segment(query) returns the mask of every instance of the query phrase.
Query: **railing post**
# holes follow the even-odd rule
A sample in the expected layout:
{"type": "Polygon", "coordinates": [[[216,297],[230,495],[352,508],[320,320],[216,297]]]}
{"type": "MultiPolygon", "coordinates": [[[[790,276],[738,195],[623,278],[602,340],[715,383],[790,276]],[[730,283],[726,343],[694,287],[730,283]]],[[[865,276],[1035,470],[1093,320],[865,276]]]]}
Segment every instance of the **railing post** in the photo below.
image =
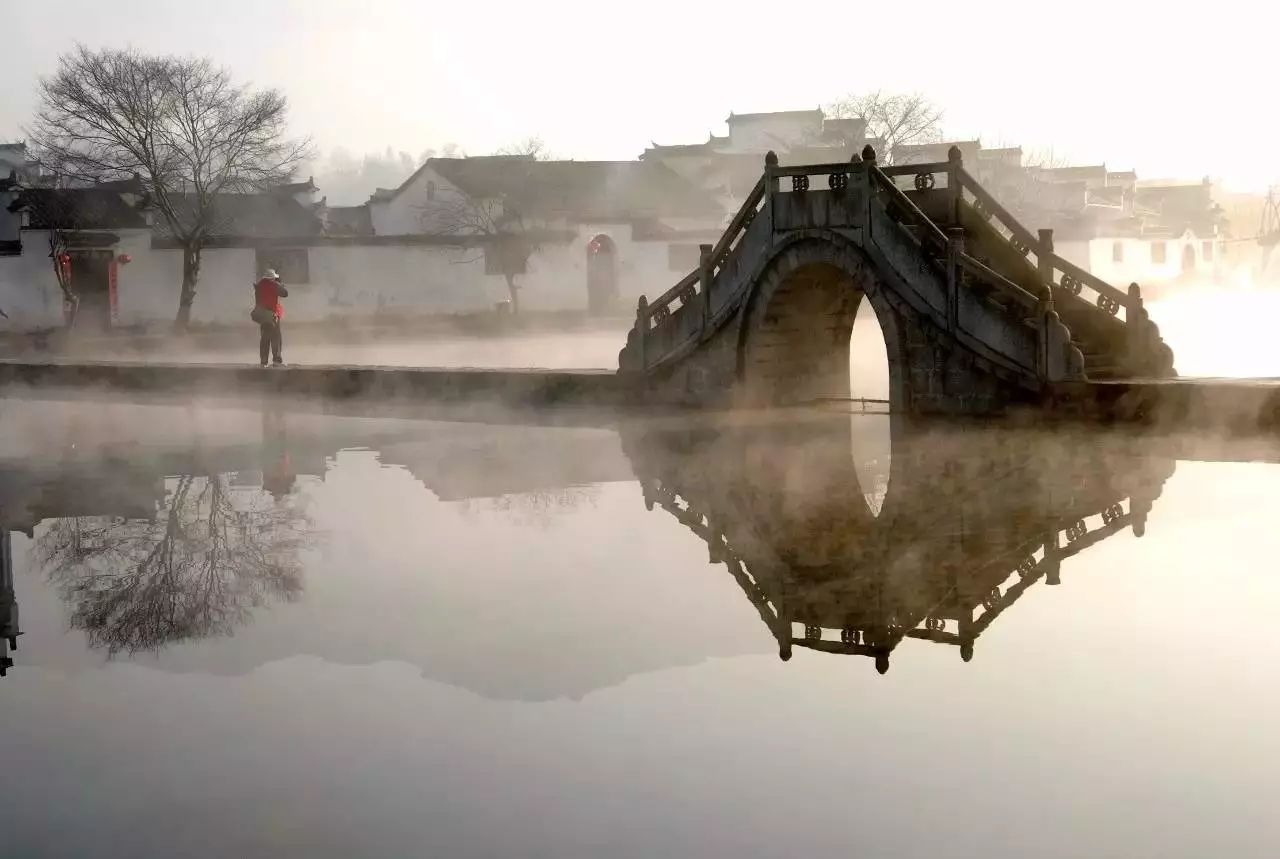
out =
{"type": "Polygon", "coordinates": [[[874,198],[879,194],[879,187],[874,175],[874,171],[876,167],[876,154],[874,148],[868,143],[861,149],[860,160],[865,166],[866,191],[863,235],[865,244],[870,245],[874,242],[872,212],[874,198]]]}
{"type": "Polygon", "coordinates": [[[779,163],[778,156],[772,149],[766,153],[765,162],[764,205],[767,209],[769,221],[769,231],[768,240],[771,245],[773,241],[775,223],[774,216],[774,197],[779,189],[779,181],[775,173],[779,163]]]}
{"type": "Polygon", "coordinates": [[[962,153],[958,146],[952,145],[948,151],[948,190],[950,198],[951,222],[956,225],[961,225],[961,206],[963,194],[960,173],[962,166],[962,153]]]}
{"type": "Polygon", "coordinates": [[[1046,297],[1052,300],[1052,290],[1054,267],[1053,262],[1054,252],[1053,229],[1038,229],[1039,241],[1037,251],[1038,274],[1046,297]]]}
{"type": "Polygon", "coordinates": [[[712,256],[713,245],[709,244],[700,244],[699,280],[702,303],[702,312],[701,327],[704,334],[710,324],[711,312],[711,290],[713,261],[712,256]]]}
{"type": "Polygon", "coordinates": [[[774,172],[774,168],[778,168],[779,160],[776,152],[771,150],[766,153],[765,159],[766,195],[770,196],[778,191],[778,179],[774,172]]]}
{"type": "Polygon", "coordinates": [[[1128,293],[1126,305],[1126,332],[1131,360],[1136,359],[1141,360],[1146,357],[1149,344],[1148,338],[1150,327],[1139,285],[1135,283],[1131,283],[1128,288],[1128,293]]]}
{"type": "Polygon", "coordinates": [[[1051,527],[1044,543],[1044,556],[1042,563],[1045,573],[1045,585],[1056,586],[1060,584],[1060,576],[1059,539],[1056,527],[1051,527]]]}
{"type": "Polygon", "coordinates": [[[1054,246],[1052,229],[1039,229],[1036,250],[1038,279],[1040,283],[1039,325],[1040,337],[1039,351],[1040,359],[1040,379],[1047,382],[1052,376],[1050,349],[1053,341],[1052,329],[1057,321],[1052,291],[1054,246]]]}
{"type": "Polygon", "coordinates": [[[640,368],[642,372],[647,371],[647,344],[649,312],[647,299],[645,295],[641,295],[638,300],[636,324],[637,332],[637,345],[639,356],[640,368]]]}
{"type": "Polygon", "coordinates": [[[963,228],[956,226],[947,227],[947,236],[948,240],[947,253],[947,324],[949,333],[954,334],[958,331],[958,297],[961,278],[960,261],[965,252],[965,236],[963,228]]]}
{"type": "Polygon", "coordinates": [[[1126,322],[1146,321],[1147,315],[1139,285],[1135,282],[1129,285],[1128,290],[1128,300],[1126,304],[1126,322]]]}
{"type": "Polygon", "coordinates": [[[1052,300],[1041,296],[1038,302],[1036,314],[1036,329],[1038,333],[1036,356],[1036,370],[1038,379],[1042,382],[1048,381],[1049,314],[1052,309],[1052,300]]]}

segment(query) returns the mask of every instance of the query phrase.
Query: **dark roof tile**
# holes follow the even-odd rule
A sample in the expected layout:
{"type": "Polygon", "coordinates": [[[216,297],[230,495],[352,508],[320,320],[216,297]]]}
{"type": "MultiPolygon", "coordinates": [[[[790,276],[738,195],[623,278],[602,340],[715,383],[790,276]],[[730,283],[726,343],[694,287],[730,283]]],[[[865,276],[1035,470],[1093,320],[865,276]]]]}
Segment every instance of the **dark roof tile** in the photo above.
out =
{"type": "Polygon", "coordinates": [[[56,229],[79,230],[144,228],[148,225],[142,213],[125,202],[118,191],[98,188],[52,189],[45,187],[22,190],[9,207],[10,212],[29,211],[29,229],[56,229]]]}
{"type": "Polygon", "coordinates": [[[482,157],[428,159],[425,165],[467,194],[477,198],[503,198],[532,215],[560,215],[582,220],[625,220],[656,215],[708,215],[720,213],[721,207],[709,196],[660,163],[648,161],[539,161],[520,156],[486,156],[482,157]]]}
{"type": "MultiPolygon", "coordinates": [[[[213,238],[247,238],[260,239],[303,238],[321,234],[321,223],[315,214],[290,196],[279,194],[222,194],[215,197],[213,209],[213,225],[209,235],[213,238]]],[[[180,220],[188,223],[194,216],[193,197],[178,198],[174,206],[180,220]]],[[[172,238],[172,231],[164,217],[156,217],[156,235],[161,238],[172,238]]]]}

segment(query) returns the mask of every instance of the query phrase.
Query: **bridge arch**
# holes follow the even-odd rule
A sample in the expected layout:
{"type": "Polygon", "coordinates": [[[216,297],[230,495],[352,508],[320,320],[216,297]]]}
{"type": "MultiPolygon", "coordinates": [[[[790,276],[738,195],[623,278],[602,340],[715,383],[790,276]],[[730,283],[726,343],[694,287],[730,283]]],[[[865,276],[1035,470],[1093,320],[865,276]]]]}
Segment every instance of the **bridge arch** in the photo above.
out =
{"type": "Polygon", "coordinates": [[[895,412],[905,404],[909,341],[908,322],[898,313],[874,266],[865,253],[845,237],[825,230],[809,230],[782,242],[763,266],[746,301],[738,334],[737,375],[746,405],[776,405],[850,396],[850,341],[855,319],[863,299],[869,301],[883,337],[888,364],[889,400],[895,412]]]}

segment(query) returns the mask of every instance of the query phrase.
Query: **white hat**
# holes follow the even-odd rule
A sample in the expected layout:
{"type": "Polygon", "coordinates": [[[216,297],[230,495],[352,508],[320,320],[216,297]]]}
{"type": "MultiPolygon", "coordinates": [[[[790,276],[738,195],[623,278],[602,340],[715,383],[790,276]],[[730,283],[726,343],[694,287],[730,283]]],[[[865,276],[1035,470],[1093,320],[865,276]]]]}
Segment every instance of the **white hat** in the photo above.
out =
{"type": "Polygon", "coordinates": [[[267,268],[264,273],[264,277],[270,279],[279,279],[279,275],[274,268],[267,268]]]}

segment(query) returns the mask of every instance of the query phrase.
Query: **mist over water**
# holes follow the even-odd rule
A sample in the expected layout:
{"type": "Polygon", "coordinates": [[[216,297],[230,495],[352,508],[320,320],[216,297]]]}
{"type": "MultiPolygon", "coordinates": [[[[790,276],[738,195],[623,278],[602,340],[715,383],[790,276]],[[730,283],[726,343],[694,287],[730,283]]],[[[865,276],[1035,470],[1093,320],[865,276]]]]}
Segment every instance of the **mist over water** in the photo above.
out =
{"type": "Polygon", "coordinates": [[[1115,435],[944,429],[916,443],[889,435],[888,419],[824,412],[736,430],[702,422],[585,428],[325,416],[305,409],[8,401],[1,403],[9,434],[0,447],[0,513],[10,531],[25,636],[0,687],[0,755],[11,797],[0,809],[6,849],[17,855],[227,855],[312,855],[778,856],[801,852],[1018,857],[1099,855],[1266,856],[1278,832],[1264,806],[1280,787],[1267,754],[1280,707],[1264,668],[1280,655],[1268,620],[1280,596],[1270,567],[1280,466],[1252,463],[1172,462],[1165,449],[1115,435]],[[893,649],[887,676],[840,641],[875,642],[881,618],[921,626],[893,649]],[[971,608],[983,623],[968,665],[949,638],[971,608]],[[216,510],[224,549],[254,565],[202,564],[216,510]],[[178,576],[145,566],[149,547],[173,543],[178,576]],[[1046,532],[1062,551],[1059,586],[1045,582],[1046,532]],[[1204,605],[1228,605],[1233,620],[1205,636],[1204,605]],[[778,659],[780,635],[795,643],[789,662],[778,659]],[[1139,540],[1129,517],[1150,506],[1139,540]]]}

